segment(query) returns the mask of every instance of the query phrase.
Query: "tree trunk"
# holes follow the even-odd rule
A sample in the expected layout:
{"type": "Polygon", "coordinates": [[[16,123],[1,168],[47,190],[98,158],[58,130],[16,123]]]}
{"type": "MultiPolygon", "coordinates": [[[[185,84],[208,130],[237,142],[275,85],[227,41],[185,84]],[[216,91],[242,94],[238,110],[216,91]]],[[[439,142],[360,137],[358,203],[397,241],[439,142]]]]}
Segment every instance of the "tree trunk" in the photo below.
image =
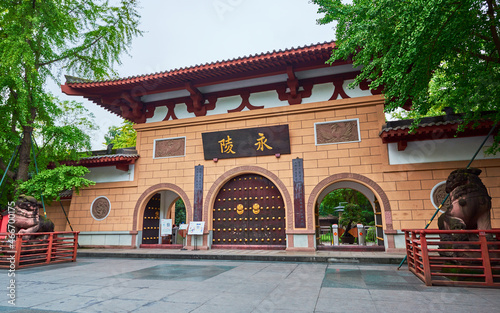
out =
{"type": "Polygon", "coordinates": [[[31,160],[30,152],[31,146],[31,133],[34,128],[27,126],[23,126],[23,138],[21,142],[21,145],[19,153],[19,166],[17,175],[16,179],[23,182],[28,180],[29,167],[31,160]]]}

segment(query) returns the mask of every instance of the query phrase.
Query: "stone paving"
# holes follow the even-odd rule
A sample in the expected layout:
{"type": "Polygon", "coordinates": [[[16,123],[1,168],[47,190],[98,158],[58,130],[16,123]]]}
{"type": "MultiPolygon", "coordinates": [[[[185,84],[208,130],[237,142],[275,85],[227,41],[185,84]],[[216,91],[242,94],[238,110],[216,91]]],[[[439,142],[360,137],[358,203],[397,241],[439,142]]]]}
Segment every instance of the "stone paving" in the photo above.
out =
{"type": "Polygon", "coordinates": [[[427,287],[404,267],[397,272],[395,265],[381,265],[329,263],[191,260],[134,259],[120,258],[79,258],[77,262],[22,269],[15,272],[16,306],[9,305],[7,295],[9,279],[7,271],[0,271],[0,283],[4,291],[0,299],[0,311],[13,312],[168,312],[253,312],[257,313],[278,312],[473,312],[498,312],[500,307],[500,292],[494,289],[472,288],[427,287]]]}
{"type": "Polygon", "coordinates": [[[199,250],[161,249],[78,249],[78,257],[114,257],[137,258],[182,259],[200,259],[223,260],[242,260],[265,261],[315,262],[334,262],[338,261],[343,262],[358,263],[399,264],[406,254],[402,253],[394,253],[367,251],[339,251],[335,250],[313,251],[262,250],[245,249],[237,250],[221,249],[199,250]]]}

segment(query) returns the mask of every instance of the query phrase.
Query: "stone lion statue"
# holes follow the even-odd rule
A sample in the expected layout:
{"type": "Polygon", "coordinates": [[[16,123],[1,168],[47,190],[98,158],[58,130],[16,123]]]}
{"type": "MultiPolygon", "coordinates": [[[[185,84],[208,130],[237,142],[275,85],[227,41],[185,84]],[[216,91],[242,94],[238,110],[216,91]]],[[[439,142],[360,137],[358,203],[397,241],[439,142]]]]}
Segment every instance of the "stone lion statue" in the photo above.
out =
{"type": "Polygon", "coordinates": [[[468,168],[466,169],[457,169],[450,174],[446,182],[446,192],[450,194],[450,198],[451,204],[446,211],[438,220],[439,229],[448,229],[452,230],[459,229],[491,229],[491,219],[490,215],[492,206],[491,202],[491,198],[488,194],[487,189],[479,177],[481,170],[476,168],[468,168]]]}
{"type": "Polygon", "coordinates": [[[53,222],[40,216],[39,211],[41,204],[33,197],[21,195],[16,202],[14,207],[15,213],[14,225],[16,228],[16,232],[22,234],[31,234],[39,232],[54,232],[54,226],[53,222]]]}
{"type": "MultiPolygon", "coordinates": [[[[438,226],[440,230],[460,230],[491,229],[491,198],[488,194],[487,189],[479,177],[482,171],[476,168],[468,168],[464,169],[458,169],[452,172],[447,179],[446,184],[446,192],[449,193],[451,204],[442,215],[438,218],[438,226]]],[[[477,235],[472,238],[466,234],[440,234],[441,241],[466,241],[477,240],[477,235]]],[[[441,252],[440,254],[444,256],[460,256],[464,253],[441,252]]],[[[451,245],[443,244],[440,248],[451,248],[451,245]]],[[[466,248],[466,245],[458,246],[454,244],[454,248],[466,248]]]]}

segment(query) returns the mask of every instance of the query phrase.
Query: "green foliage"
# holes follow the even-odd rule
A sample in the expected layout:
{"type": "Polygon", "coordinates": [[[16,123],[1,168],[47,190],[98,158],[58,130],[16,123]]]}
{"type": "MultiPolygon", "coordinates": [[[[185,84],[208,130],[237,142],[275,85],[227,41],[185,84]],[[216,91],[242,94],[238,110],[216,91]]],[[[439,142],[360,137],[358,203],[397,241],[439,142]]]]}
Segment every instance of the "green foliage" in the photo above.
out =
{"type": "Polygon", "coordinates": [[[415,111],[411,110],[409,111],[402,109],[397,109],[391,112],[390,114],[391,118],[395,120],[414,119],[419,119],[423,117],[426,117],[439,116],[443,115],[443,111],[441,110],[445,107],[437,106],[435,107],[431,107],[429,111],[424,115],[420,115],[415,111]]]}
{"type": "Polygon", "coordinates": [[[114,126],[109,127],[108,132],[105,136],[105,145],[113,144],[114,149],[122,148],[135,147],[136,143],[137,133],[133,127],[134,123],[126,120],[122,124],[122,125],[118,127],[114,126]]]}
{"type": "Polygon", "coordinates": [[[345,231],[342,237],[353,237],[349,232],[350,229],[360,222],[362,224],[366,223],[363,216],[363,212],[360,206],[356,204],[352,204],[350,203],[345,206],[343,211],[340,216],[339,220],[339,224],[344,227],[345,231]]]}
{"type": "MultiPolygon", "coordinates": [[[[418,124],[418,117],[424,116],[434,109],[446,106],[452,107],[456,113],[465,113],[465,121],[474,121],[486,116],[495,121],[500,121],[500,10],[498,1],[490,0],[406,0],[353,0],[351,4],[345,4],[340,0],[311,0],[320,7],[318,12],[326,14],[319,21],[320,25],[336,21],[336,47],[329,62],[352,59],[354,67],[363,66],[353,85],[365,80],[371,81],[370,88],[383,87],[386,100],[386,111],[391,112],[410,103],[418,124]]],[[[496,144],[491,152],[498,150],[498,143],[500,136],[496,136],[496,144]]]]}
{"type": "Polygon", "coordinates": [[[373,226],[373,227],[368,228],[365,239],[367,243],[368,242],[376,242],[376,227],[373,226]]]}
{"type": "Polygon", "coordinates": [[[320,241],[323,242],[331,242],[332,240],[332,233],[330,232],[331,233],[321,234],[320,237],[320,241]]]}
{"type": "Polygon", "coordinates": [[[360,206],[364,220],[363,224],[364,223],[368,223],[374,220],[374,215],[372,206],[368,199],[364,195],[358,191],[351,189],[335,189],[324,197],[319,208],[319,215],[322,216],[329,216],[327,215],[339,216],[338,212],[335,212],[337,206],[342,202],[352,203],[360,206]]]}
{"type": "Polygon", "coordinates": [[[363,223],[364,221],[362,210],[360,206],[356,204],[347,204],[344,208],[344,210],[341,215],[339,220],[339,224],[342,226],[347,228],[347,227],[351,228],[352,224],[363,223]]]}
{"type": "Polygon", "coordinates": [[[87,168],[80,166],[69,166],[63,165],[53,169],[47,169],[42,171],[33,178],[25,182],[21,183],[18,189],[18,194],[24,194],[31,195],[40,200],[42,195],[44,196],[44,200],[59,200],[59,195],[62,191],[74,188],[77,194],[80,188],[87,187],[95,184],[96,183],[81,177],[90,172],[87,168]]]}
{"type": "Polygon", "coordinates": [[[105,142],[103,143],[106,147],[110,145],[115,137],[119,134],[118,131],[119,127],[115,126],[111,126],[108,128],[108,132],[104,135],[105,142]]]}
{"type": "Polygon", "coordinates": [[[184,202],[180,198],[176,201],[175,206],[175,220],[174,224],[178,226],[179,225],[185,223],[186,223],[186,211],[184,202]]]}
{"type": "Polygon", "coordinates": [[[99,129],[95,122],[95,116],[86,109],[82,104],[75,101],[60,101],[56,98],[51,98],[55,106],[53,112],[50,113],[50,122],[37,122],[37,119],[33,124],[33,131],[35,140],[37,161],[39,167],[45,168],[48,163],[66,160],[76,160],[80,157],[85,156],[80,151],[87,151],[91,149],[91,140],[90,133],[99,129]]]}
{"type": "MultiPolygon", "coordinates": [[[[25,182],[33,170],[30,133],[33,133],[39,145],[37,153],[40,168],[44,169],[48,162],[64,159],[76,159],[78,151],[90,149],[90,139],[87,132],[93,128],[92,117],[80,119],[83,107],[75,102],[59,102],[44,89],[49,78],[57,81],[62,71],[85,78],[100,80],[115,76],[114,66],[120,63],[119,56],[129,48],[133,37],[143,34],[138,28],[139,17],[136,11],[137,0],[118,0],[111,2],[103,0],[84,1],[76,0],[45,0],[43,1],[0,1],[0,117],[0,170],[4,171],[12,153],[20,144],[19,161],[8,173],[9,186],[13,185],[15,181],[25,182]]],[[[12,188],[5,193],[11,198],[14,193],[12,188]]]]}
{"type": "MultiPolygon", "coordinates": [[[[33,133],[36,158],[39,170],[44,170],[52,162],[67,160],[76,160],[84,155],[80,151],[91,150],[91,140],[89,132],[99,129],[95,124],[93,113],[89,113],[82,104],[72,101],[59,101],[55,98],[51,98],[54,104],[54,109],[50,114],[50,121],[45,123],[35,119],[33,126],[33,133]]],[[[1,203],[6,203],[14,198],[16,185],[14,178],[7,176],[6,182],[0,187],[3,191],[0,199],[1,203]]],[[[12,151],[8,145],[0,147],[0,152],[1,160],[10,160],[12,153],[16,152],[16,147],[12,147],[12,151]]],[[[35,176],[36,170],[33,161],[29,168],[29,177],[35,176]]],[[[10,171],[18,169],[20,159],[16,158],[17,161],[11,166],[10,171]]],[[[34,158],[32,151],[30,146],[30,158],[34,158]]],[[[4,170],[0,170],[0,174],[4,174],[4,170]]]]}

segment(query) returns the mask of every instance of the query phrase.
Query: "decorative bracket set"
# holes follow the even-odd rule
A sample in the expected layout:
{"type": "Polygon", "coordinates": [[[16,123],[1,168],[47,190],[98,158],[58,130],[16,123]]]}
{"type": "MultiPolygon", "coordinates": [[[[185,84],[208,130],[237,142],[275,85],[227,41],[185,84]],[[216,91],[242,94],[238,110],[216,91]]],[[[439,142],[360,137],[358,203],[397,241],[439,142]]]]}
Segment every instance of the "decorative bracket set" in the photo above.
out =
{"type": "MultiPolygon", "coordinates": [[[[250,110],[265,108],[262,106],[255,106],[251,104],[249,100],[251,93],[271,90],[275,90],[278,94],[279,101],[286,101],[291,105],[301,104],[303,99],[311,97],[313,86],[316,84],[332,82],[334,86],[334,90],[332,95],[329,100],[336,100],[339,96],[344,99],[350,97],[344,90],[343,85],[345,80],[354,78],[353,73],[322,77],[311,79],[307,79],[299,80],[292,65],[287,65],[286,71],[287,77],[286,84],[280,83],[267,86],[252,87],[225,91],[209,94],[204,94],[190,81],[184,83],[184,89],[189,92],[189,96],[151,102],[146,104],[139,99],[139,96],[133,96],[129,93],[123,93],[118,96],[97,96],[90,99],[97,103],[100,102],[106,105],[117,108],[123,117],[136,123],[145,123],[147,118],[153,117],[156,107],[166,106],[167,110],[167,114],[163,120],[178,119],[174,111],[176,104],[182,103],[186,104],[188,113],[193,113],[197,116],[206,116],[207,112],[215,109],[218,98],[239,95],[242,99],[241,103],[237,108],[226,111],[229,113],[240,112],[246,108],[250,110]]],[[[361,90],[369,90],[368,82],[364,82],[360,84],[361,90]]],[[[372,90],[371,94],[380,94],[381,90],[372,90]]]]}

